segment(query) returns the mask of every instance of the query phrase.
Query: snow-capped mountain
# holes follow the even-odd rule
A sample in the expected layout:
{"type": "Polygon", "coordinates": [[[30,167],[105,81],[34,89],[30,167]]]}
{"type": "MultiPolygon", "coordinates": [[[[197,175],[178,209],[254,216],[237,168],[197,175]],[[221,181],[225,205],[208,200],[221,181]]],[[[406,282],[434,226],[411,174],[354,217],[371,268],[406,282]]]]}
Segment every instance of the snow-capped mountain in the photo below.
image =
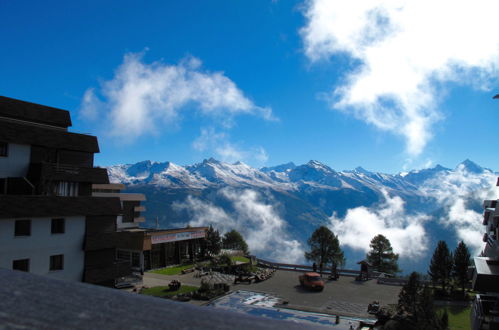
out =
{"type": "MultiPolygon", "coordinates": [[[[286,164],[258,169],[241,162],[230,164],[210,158],[194,165],[184,166],[177,165],[171,162],[157,162],[145,161],[134,164],[112,166],[107,168],[112,182],[119,182],[131,186],[150,185],[163,188],[178,189],[199,189],[224,186],[253,187],[265,187],[278,190],[294,191],[313,188],[331,190],[351,189],[355,190],[376,189],[384,188],[401,192],[417,190],[417,185],[440,172],[450,170],[439,165],[434,168],[410,172],[404,175],[398,174],[394,175],[368,171],[360,167],[350,171],[336,171],[328,166],[315,160],[298,166],[291,162],[286,164]]],[[[478,165],[474,167],[469,163],[463,162],[464,166],[475,171],[478,165]]]]}
{"type": "MultiPolygon", "coordinates": [[[[219,228],[236,228],[249,238],[254,250],[262,242],[252,237],[259,237],[261,232],[275,232],[275,235],[266,235],[276,240],[279,236],[284,240],[265,242],[270,246],[278,245],[263,251],[275,251],[288,248],[291,241],[294,247],[305,249],[307,239],[317,226],[324,224],[344,234],[355,231],[358,238],[348,241],[348,236],[340,236],[340,241],[344,239],[348,258],[361,258],[363,253],[357,243],[367,236],[385,232],[395,245],[401,246],[415,237],[420,239],[413,244],[425,245],[426,254],[434,242],[446,238],[450,245],[458,240],[481,236],[481,204],[484,199],[494,197],[495,173],[467,159],[452,169],[441,166],[395,174],[372,172],[361,167],[350,170],[338,171],[316,160],[300,165],[292,163],[258,169],[241,162],[230,164],[210,158],[197,164],[182,166],[169,162],[157,162],[145,161],[134,164],[110,166],[108,170],[111,182],[125,183],[128,192],[137,192],[146,194],[146,226],[153,226],[157,217],[162,227],[212,224],[219,228]]],[[[467,244],[475,244],[474,248],[479,248],[480,240],[470,240],[467,244]]],[[[412,269],[425,270],[411,264],[412,269]]],[[[419,262],[413,258],[409,262],[419,262]]]]}

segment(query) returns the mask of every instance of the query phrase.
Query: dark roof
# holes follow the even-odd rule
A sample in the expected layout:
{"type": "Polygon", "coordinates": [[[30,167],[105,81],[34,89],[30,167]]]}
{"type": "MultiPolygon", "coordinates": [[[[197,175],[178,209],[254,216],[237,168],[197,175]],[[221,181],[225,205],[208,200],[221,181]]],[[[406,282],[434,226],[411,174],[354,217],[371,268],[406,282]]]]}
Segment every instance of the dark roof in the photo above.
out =
{"type": "Polygon", "coordinates": [[[145,228],[146,233],[150,234],[159,233],[172,233],[185,232],[189,232],[203,230],[208,230],[208,227],[190,227],[186,228],[177,228],[163,229],[149,228],[145,228]]]}
{"type": "Polygon", "coordinates": [[[323,326],[269,319],[210,307],[201,307],[133,293],[82,283],[57,280],[44,276],[4,269],[0,269],[0,327],[7,329],[126,329],[232,329],[244,330],[249,329],[330,329],[323,326]]]}
{"type": "Polygon", "coordinates": [[[16,119],[51,125],[66,128],[72,125],[69,112],[68,111],[19,100],[2,96],[0,96],[0,116],[16,119]]]}
{"type": "Polygon", "coordinates": [[[76,197],[40,196],[0,195],[0,218],[40,217],[51,216],[70,216],[83,215],[87,216],[94,215],[117,215],[121,213],[121,205],[119,197],[92,197],[88,196],[76,197]]]}
{"type": "Polygon", "coordinates": [[[60,149],[75,150],[95,153],[99,152],[98,142],[95,136],[73,133],[40,127],[30,126],[16,123],[0,121],[0,141],[14,143],[36,145],[60,149]]]}

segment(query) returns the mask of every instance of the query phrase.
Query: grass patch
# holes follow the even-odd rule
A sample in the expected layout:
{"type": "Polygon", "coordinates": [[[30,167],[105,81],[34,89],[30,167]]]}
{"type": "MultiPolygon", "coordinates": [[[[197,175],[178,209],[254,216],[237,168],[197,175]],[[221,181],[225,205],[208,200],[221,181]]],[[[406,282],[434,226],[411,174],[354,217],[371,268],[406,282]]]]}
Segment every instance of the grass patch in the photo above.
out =
{"type": "Polygon", "coordinates": [[[152,273],[160,274],[165,275],[176,275],[181,274],[182,271],[186,269],[192,268],[195,266],[192,264],[186,264],[188,265],[183,265],[171,267],[155,270],[149,271],[152,273]]]}
{"type": "Polygon", "coordinates": [[[452,330],[462,330],[460,329],[467,330],[471,328],[470,314],[471,307],[456,306],[443,306],[437,308],[437,311],[440,315],[446,308],[449,318],[449,329],[452,330]]]}
{"type": "Polygon", "coordinates": [[[231,256],[230,258],[232,262],[236,262],[236,261],[240,262],[249,263],[250,261],[250,259],[242,256],[231,256]]]}
{"type": "Polygon", "coordinates": [[[140,293],[146,295],[160,297],[169,296],[173,296],[179,294],[187,293],[197,291],[199,287],[190,286],[186,285],[182,285],[179,290],[173,291],[169,291],[169,287],[167,286],[158,286],[140,290],[140,293]]]}

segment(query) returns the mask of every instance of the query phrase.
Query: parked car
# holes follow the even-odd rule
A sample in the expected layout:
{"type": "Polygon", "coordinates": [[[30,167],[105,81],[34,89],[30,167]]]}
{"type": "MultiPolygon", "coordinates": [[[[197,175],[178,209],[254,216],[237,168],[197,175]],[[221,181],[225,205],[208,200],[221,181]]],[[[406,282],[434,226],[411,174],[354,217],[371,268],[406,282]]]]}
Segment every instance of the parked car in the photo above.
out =
{"type": "Polygon", "coordinates": [[[313,272],[308,272],[301,275],[300,274],[299,279],[301,286],[314,290],[321,291],[324,289],[324,282],[320,275],[320,274],[313,272]]]}

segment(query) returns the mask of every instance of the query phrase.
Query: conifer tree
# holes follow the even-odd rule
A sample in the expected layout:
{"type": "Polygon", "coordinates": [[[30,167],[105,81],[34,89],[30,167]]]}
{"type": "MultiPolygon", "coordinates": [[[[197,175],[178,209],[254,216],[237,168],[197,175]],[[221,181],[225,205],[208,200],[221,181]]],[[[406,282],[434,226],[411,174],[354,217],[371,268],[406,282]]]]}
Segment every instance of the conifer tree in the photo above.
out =
{"type": "Polygon", "coordinates": [[[243,237],[239,232],[233,229],[234,230],[228,231],[230,232],[225,233],[223,238],[222,243],[225,248],[229,248],[233,249],[242,250],[245,254],[249,254],[248,247],[248,246],[243,237]]]}
{"type": "Polygon", "coordinates": [[[456,282],[461,286],[463,295],[464,295],[465,291],[465,285],[469,282],[468,273],[468,268],[470,265],[470,254],[468,249],[465,243],[461,241],[456,248],[453,255],[454,257],[454,265],[452,275],[456,282]]]}
{"type": "Polygon", "coordinates": [[[213,256],[219,254],[221,249],[221,238],[218,230],[216,230],[210,225],[206,233],[205,244],[205,248],[207,253],[211,256],[213,256]]]}
{"type": "Polygon", "coordinates": [[[367,260],[372,266],[377,271],[386,273],[390,274],[394,274],[400,272],[398,265],[398,261],[399,255],[394,253],[390,241],[384,236],[380,234],[372,239],[370,243],[370,250],[367,255],[367,260]]]}
{"type": "Polygon", "coordinates": [[[432,257],[428,273],[430,276],[434,284],[437,283],[441,285],[444,292],[445,292],[450,280],[453,267],[453,259],[445,241],[439,241],[437,246],[432,257]]]}
{"type": "Polygon", "coordinates": [[[410,276],[409,281],[403,287],[399,295],[399,299],[397,307],[398,314],[394,316],[392,322],[387,322],[388,328],[393,329],[416,330],[428,330],[447,329],[448,325],[448,321],[445,314],[441,316],[437,315],[434,308],[432,290],[425,284],[420,283],[420,275],[414,272],[410,276]]]}
{"type": "Polygon", "coordinates": [[[311,237],[309,238],[308,243],[311,249],[310,252],[305,252],[305,258],[308,260],[313,261],[320,265],[321,264],[325,266],[329,263],[333,263],[336,265],[341,265],[345,263],[344,254],[340,247],[340,244],[337,236],[326,227],[322,226],[315,230],[311,237]]]}
{"type": "Polygon", "coordinates": [[[421,289],[420,276],[417,272],[412,272],[407,283],[403,287],[399,294],[399,299],[397,307],[397,311],[400,313],[416,314],[417,310],[418,297],[421,289]]]}

